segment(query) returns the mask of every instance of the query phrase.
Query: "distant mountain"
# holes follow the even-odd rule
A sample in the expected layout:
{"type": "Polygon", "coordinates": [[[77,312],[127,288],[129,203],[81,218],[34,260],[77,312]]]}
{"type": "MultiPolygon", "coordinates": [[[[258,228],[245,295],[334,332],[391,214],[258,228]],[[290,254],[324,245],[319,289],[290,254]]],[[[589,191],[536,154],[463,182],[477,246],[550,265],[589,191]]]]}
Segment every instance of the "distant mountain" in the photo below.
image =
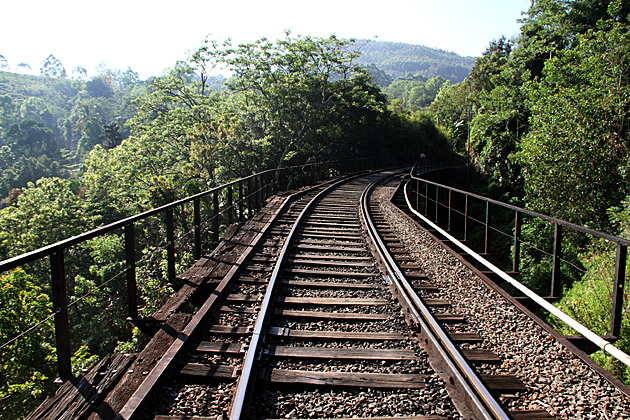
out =
{"type": "Polygon", "coordinates": [[[366,66],[374,65],[383,71],[393,79],[404,77],[409,73],[413,75],[420,75],[428,79],[439,75],[453,83],[460,82],[469,75],[476,57],[463,57],[453,53],[418,45],[370,40],[359,40],[358,44],[362,53],[357,62],[366,66]]]}

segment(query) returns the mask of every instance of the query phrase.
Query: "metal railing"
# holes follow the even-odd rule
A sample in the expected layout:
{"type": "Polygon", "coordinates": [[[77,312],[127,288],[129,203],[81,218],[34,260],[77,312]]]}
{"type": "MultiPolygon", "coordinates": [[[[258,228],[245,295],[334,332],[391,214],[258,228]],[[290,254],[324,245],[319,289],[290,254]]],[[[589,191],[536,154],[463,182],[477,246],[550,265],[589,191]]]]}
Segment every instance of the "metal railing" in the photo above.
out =
{"type": "MultiPolygon", "coordinates": [[[[192,203],[193,227],[194,234],[193,247],[195,260],[202,257],[202,220],[201,216],[202,202],[209,204],[208,208],[212,215],[211,245],[219,244],[221,224],[230,225],[237,220],[242,223],[263,206],[266,199],[277,192],[305,186],[344,173],[366,170],[374,165],[374,160],[366,159],[351,160],[316,163],[268,170],[245,177],[165,205],[152,209],[35,250],[0,262],[0,273],[8,271],[49,257],[51,278],[51,288],[58,370],[60,378],[67,379],[72,377],[70,331],[67,290],[66,267],[64,253],[69,249],[84,242],[119,230],[123,231],[124,239],[126,290],[128,315],[132,318],[138,317],[138,290],[136,282],[136,265],[137,261],[136,226],[140,221],[157,216],[162,216],[166,234],[167,276],[170,283],[176,280],[175,231],[174,210],[192,203]]],[[[5,342],[0,344],[0,349],[50,319],[45,320],[5,342]]]]}
{"type": "Polygon", "coordinates": [[[627,256],[629,240],[601,232],[582,226],[469,192],[421,178],[415,173],[427,173],[423,167],[414,167],[411,172],[409,184],[410,203],[416,211],[454,236],[459,233],[461,242],[470,242],[471,224],[475,223],[482,231],[481,249],[476,251],[483,256],[489,256],[492,235],[499,233],[508,238],[511,243],[511,269],[513,273],[519,273],[521,266],[521,253],[523,220],[525,216],[551,224],[553,228],[552,250],[550,254],[551,260],[550,298],[558,298],[562,290],[560,263],[565,262],[576,268],[570,261],[563,260],[563,238],[567,232],[583,234],[615,244],[616,248],[609,336],[615,338],[619,336],[621,329],[627,256]],[[499,208],[503,211],[503,220],[505,220],[505,212],[511,212],[513,221],[513,230],[509,233],[501,231],[492,225],[493,215],[499,208]],[[481,209],[480,216],[474,217],[470,212],[473,205],[481,209]],[[459,223],[454,223],[454,217],[459,217],[459,223]]]}

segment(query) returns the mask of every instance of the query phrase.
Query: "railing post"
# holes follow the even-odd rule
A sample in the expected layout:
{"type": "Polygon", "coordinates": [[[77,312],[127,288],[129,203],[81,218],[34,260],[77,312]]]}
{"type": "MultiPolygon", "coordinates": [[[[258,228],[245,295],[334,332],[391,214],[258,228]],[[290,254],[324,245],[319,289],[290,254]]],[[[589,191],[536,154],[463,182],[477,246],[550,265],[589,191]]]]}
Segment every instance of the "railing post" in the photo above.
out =
{"type": "Polygon", "coordinates": [[[485,227],[485,231],[484,250],[484,254],[488,255],[488,248],[490,229],[489,230],[490,224],[490,202],[486,200],[486,208],[485,227]]]}
{"type": "Polygon", "coordinates": [[[451,213],[452,195],[452,191],[450,188],[448,191],[448,214],[447,231],[450,232],[451,230],[451,213]]]}
{"type": "Polygon", "coordinates": [[[138,311],[136,275],[135,239],[134,226],[133,222],[124,226],[125,251],[126,259],[126,272],[127,294],[128,316],[134,318],[138,316],[138,311]]]}
{"type": "Polygon", "coordinates": [[[255,194],[256,200],[256,207],[255,205],[256,210],[258,210],[262,208],[262,183],[261,176],[259,175],[255,177],[255,182],[254,182],[256,190],[255,194]]]}
{"type": "Polygon", "coordinates": [[[227,188],[227,195],[228,217],[228,225],[232,225],[234,223],[234,219],[233,198],[233,189],[231,183],[227,188]]]}
{"type": "Polygon", "coordinates": [[[554,238],[553,255],[552,272],[551,293],[551,297],[559,297],[561,290],[561,283],[560,279],[561,275],[560,266],[562,236],[562,226],[557,223],[554,223],[554,238]]]}
{"type": "Polygon", "coordinates": [[[627,250],[627,246],[619,244],[618,243],[616,252],[615,273],[612,301],[610,332],[611,336],[619,337],[621,332],[622,312],[623,305],[626,270],[627,250]]]}
{"type": "Polygon", "coordinates": [[[419,205],[420,195],[419,191],[420,187],[420,182],[417,178],[416,181],[416,186],[415,190],[416,194],[416,209],[419,213],[420,210],[419,205]]]}
{"type": "Polygon", "coordinates": [[[72,377],[70,339],[68,309],[64,260],[64,249],[60,248],[50,255],[51,271],[51,281],[54,316],[56,343],[58,372],[61,379],[68,379],[72,377]]]}
{"type": "Polygon", "coordinates": [[[219,191],[215,190],[213,193],[213,244],[216,246],[219,242],[220,215],[219,208],[219,191]]]}
{"type": "Polygon", "coordinates": [[[247,183],[247,190],[248,212],[248,216],[251,217],[253,212],[254,204],[254,198],[253,193],[254,189],[253,186],[254,182],[253,181],[253,176],[252,178],[248,178],[247,183]]]}
{"type": "Polygon", "coordinates": [[[468,226],[469,202],[469,198],[468,194],[465,194],[465,199],[464,220],[464,235],[463,240],[467,242],[468,232],[468,226]]]}
{"type": "Polygon", "coordinates": [[[438,219],[439,203],[439,187],[436,183],[435,188],[435,220],[436,224],[438,223],[438,219]]]}
{"type": "Polygon", "coordinates": [[[425,181],[425,209],[424,214],[426,218],[428,215],[428,182],[425,181]]]}
{"type": "Polygon", "coordinates": [[[175,245],[174,224],[173,211],[172,206],[166,210],[166,219],[167,241],[167,264],[168,278],[169,282],[173,283],[176,277],[175,266],[175,245]]]}
{"type": "Polygon", "coordinates": [[[513,264],[512,271],[515,273],[519,272],[520,268],[520,237],[522,221],[522,215],[517,209],[515,212],[514,239],[513,246],[513,264]]]}
{"type": "Polygon", "coordinates": [[[201,242],[201,213],[200,198],[193,199],[194,223],[194,245],[195,259],[198,260],[201,258],[201,253],[202,249],[201,242]]]}
{"type": "Polygon", "coordinates": [[[244,200],[243,187],[243,183],[239,181],[238,185],[239,197],[239,206],[238,204],[239,212],[238,219],[241,224],[243,223],[244,219],[244,200]]]}

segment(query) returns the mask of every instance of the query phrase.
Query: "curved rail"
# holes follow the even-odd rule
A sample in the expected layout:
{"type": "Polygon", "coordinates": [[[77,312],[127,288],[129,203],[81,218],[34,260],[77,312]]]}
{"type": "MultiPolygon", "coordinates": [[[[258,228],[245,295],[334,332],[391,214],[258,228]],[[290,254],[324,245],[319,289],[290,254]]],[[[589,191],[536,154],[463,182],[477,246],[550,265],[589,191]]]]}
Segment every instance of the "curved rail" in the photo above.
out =
{"type": "Polygon", "coordinates": [[[305,207],[297,218],[291,230],[287,236],[279,255],[270,279],[268,287],[262,302],[260,311],[253,329],[252,337],[243,363],[241,372],[232,402],[230,414],[229,416],[230,420],[239,420],[243,412],[247,393],[253,369],[255,358],[259,352],[260,340],[264,326],[267,320],[267,316],[271,307],[272,299],[275,292],[279,277],[295,235],[301,221],[319,197],[327,193],[338,185],[347,181],[357,176],[351,176],[340,180],[332,184],[317,194],[305,207]]]}
{"type": "Polygon", "coordinates": [[[375,226],[370,216],[367,197],[379,181],[367,187],[361,198],[361,214],[366,224],[369,235],[387,269],[389,277],[405,300],[411,303],[409,306],[427,338],[443,358],[455,380],[459,383],[462,388],[470,397],[470,407],[475,413],[475,418],[482,419],[502,419],[507,420],[511,418],[496,400],[455,346],[427,308],[414,291],[411,285],[397,265],[393,257],[387,250],[377,231],[375,226]]]}

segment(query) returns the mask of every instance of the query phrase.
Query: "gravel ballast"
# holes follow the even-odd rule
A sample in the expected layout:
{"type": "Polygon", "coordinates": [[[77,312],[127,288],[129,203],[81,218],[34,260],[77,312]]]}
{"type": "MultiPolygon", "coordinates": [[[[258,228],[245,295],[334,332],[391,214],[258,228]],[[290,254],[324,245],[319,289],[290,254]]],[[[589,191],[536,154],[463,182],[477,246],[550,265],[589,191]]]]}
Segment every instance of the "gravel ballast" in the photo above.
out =
{"type": "Polygon", "coordinates": [[[416,259],[421,268],[450,300],[459,313],[464,313],[468,324],[484,338],[484,347],[492,350],[503,359],[502,364],[493,368],[496,373],[517,375],[531,392],[503,400],[510,409],[528,410],[543,409],[560,419],[630,419],[630,399],[585,364],[531,319],[490,288],[471,270],[447,251],[430,235],[411,221],[389,202],[395,187],[386,186],[378,188],[373,199],[379,200],[382,211],[400,240],[416,259]]]}

